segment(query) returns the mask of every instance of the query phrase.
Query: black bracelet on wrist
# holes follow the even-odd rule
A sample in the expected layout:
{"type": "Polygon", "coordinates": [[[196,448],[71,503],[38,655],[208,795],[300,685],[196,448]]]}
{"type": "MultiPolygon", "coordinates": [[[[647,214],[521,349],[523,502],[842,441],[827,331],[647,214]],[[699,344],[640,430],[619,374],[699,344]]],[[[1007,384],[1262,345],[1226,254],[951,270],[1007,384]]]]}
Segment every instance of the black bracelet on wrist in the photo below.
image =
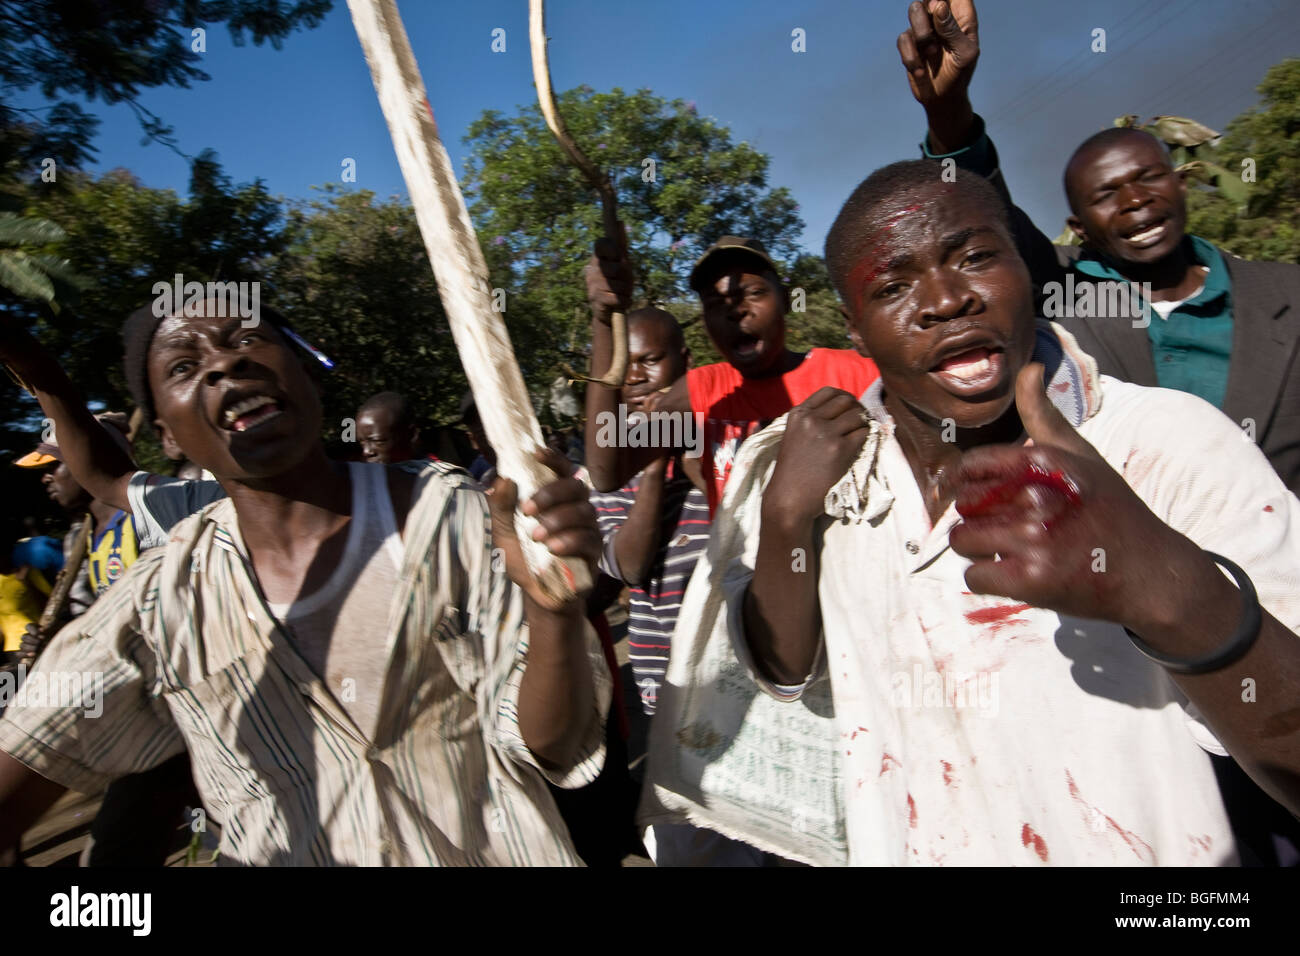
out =
{"type": "Polygon", "coordinates": [[[1262,628],[1262,611],[1254,585],[1243,569],[1223,556],[1206,551],[1206,555],[1232,575],[1241,594],[1242,609],[1236,632],[1226,645],[1200,658],[1180,659],[1161,654],[1150,647],[1129,629],[1124,628],[1135,647],[1146,657],[1170,671],[1181,674],[1203,674],[1219,670],[1241,659],[1254,644],[1262,628]]]}

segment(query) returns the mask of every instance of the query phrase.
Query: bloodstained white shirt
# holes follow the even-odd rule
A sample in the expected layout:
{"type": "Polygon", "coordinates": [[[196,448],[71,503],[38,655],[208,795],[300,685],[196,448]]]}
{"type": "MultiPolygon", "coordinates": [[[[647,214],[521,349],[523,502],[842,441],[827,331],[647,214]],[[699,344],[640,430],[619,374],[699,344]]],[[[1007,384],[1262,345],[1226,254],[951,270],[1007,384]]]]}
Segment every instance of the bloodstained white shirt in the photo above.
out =
{"type": "MultiPolygon", "coordinates": [[[[960,518],[952,506],[933,527],[876,382],[861,399],[881,430],[828,498],[828,513],[844,512],[833,500],[858,502],[826,528],[818,560],[823,642],[814,677],[829,676],[840,755],[841,802],[851,865],[1232,865],[1238,856],[1207,752],[1227,753],[1161,667],[1141,656],[1118,624],[1072,618],[1003,598],[970,594],[963,575],[971,563],[949,549],[948,534],[960,518]]],[[[1062,362],[1047,392],[1055,404],[1162,520],[1204,548],[1236,561],[1250,575],[1265,609],[1293,631],[1300,631],[1300,501],[1286,489],[1257,447],[1223,414],[1196,396],[1099,377],[1091,360],[1062,362]]],[[[743,602],[758,548],[757,523],[746,518],[745,541],[723,584],[733,648],[755,682],[777,700],[796,701],[802,689],[772,686],[751,666],[743,632],[743,602]]],[[[1105,574],[1105,552],[1092,550],[1093,567],[1105,574]]],[[[762,463],[743,462],[771,473],[772,453],[762,463]]],[[[1243,688],[1243,706],[1250,706],[1254,688],[1243,688]]]]}
{"type": "MultiPolygon", "coordinates": [[[[1225,753],[1207,728],[1184,710],[1185,700],[1163,669],[1143,658],[1117,624],[1072,618],[997,597],[970,594],[963,575],[971,563],[948,548],[948,534],[959,518],[951,506],[934,528],[875,385],[863,402],[885,428],[874,476],[894,498],[876,518],[833,522],[826,532],[819,561],[825,655],[845,759],[843,780],[850,863],[874,865],[1207,865],[1236,863],[1235,846],[1206,749],[1225,753]]],[[[1208,550],[1225,555],[1248,570],[1265,608],[1294,631],[1300,627],[1300,507],[1254,444],[1222,414],[1195,396],[1100,378],[1100,408],[1077,428],[1161,519],[1208,550]]]]}

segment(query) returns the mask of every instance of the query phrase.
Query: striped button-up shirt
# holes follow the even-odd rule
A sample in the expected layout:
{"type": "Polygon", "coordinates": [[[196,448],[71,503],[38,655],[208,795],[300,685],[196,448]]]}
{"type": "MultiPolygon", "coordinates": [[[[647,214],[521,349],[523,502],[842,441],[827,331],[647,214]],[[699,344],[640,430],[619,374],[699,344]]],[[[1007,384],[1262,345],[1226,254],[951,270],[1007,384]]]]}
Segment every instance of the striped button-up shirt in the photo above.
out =
{"type": "Polygon", "coordinates": [[[487,501],[465,474],[447,465],[409,463],[419,480],[403,534],[404,560],[387,621],[354,639],[370,642],[388,662],[374,739],[363,734],[271,616],[240,538],[233,504],[223,499],[176,526],[166,547],[145,553],[118,585],[56,637],[26,680],[34,691],[63,686],[64,693],[14,700],[0,722],[0,748],[54,781],[91,793],[115,777],[151,768],[187,748],[205,805],[222,826],[221,862],[266,865],[562,865],[579,863],[545,782],[577,787],[596,778],[603,761],[603,720],[610,698],[609,679],[596,635],[588,628],[588,648],[596,691],[577,765],[565,774],[546,774],[526,747],[517,722],[517,699],[529,648],[521,593],[493,560],[487,501]],[[76,672],[87,691],[74,701],[59,676],[76,672]]]}
{"type": "MultiPolygon", "coordinates": [[[[668,664],[671,639],[687,583],[709,538],[709,515],[706,496],[683,474],[672,475],[670,462],[662,493],[656,550],[641,586],[630,586],[630,609],[628,623],[629,660],[645,714],[652,716],[668,664]]],[[[591,493],[591,499],[605,544],[599,570],[618,580],[626,580],[618,564],[616,544],[620,530],[629,518],[644,476],[638,474],[625,487],[610,493],[591,493]]]]}

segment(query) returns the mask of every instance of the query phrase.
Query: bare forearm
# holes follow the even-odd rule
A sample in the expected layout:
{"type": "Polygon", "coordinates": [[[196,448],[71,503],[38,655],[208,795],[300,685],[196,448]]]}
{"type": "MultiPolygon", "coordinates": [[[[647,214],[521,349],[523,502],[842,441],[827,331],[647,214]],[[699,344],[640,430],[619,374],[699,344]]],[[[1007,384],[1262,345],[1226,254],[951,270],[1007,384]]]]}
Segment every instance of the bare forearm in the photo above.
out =
{"type": "MultiPolygon", "coordinates": [[[[626,433],[619,421],[626,410],[621,404],[620,391],[589,381],[586,391],[586,423],[585,427],[586,463],[593,486],[600,492],[609,492],[619,489],[663,453],[659,448],[624,448],[619,436],[626,433]]],[[[598,320],[592,320],[592,355],[590,376],[597,379],[607,372],[612,359],[612,336],[609,326],[598,320]]],[[[654,407],[655,412],[689,413],[689,395],[684,377],[676,382],[654,407]]]]}
{"type": "MultiPolygon", "coordinates": [[[[1300,638],[1265,611],[1259,636],[1249,652],[1236,663],[1208,675],[1170,675],[1204,717],[1226,749],[1254,780],[1293,813],[1300,814],[1300,708],[1294,688],[1300,687],[1300,638]]],[[[1145,613],[1145,619],[1126,624],[1156,651],[1178,658],[1193,658],[1209,654],[1225,644],[1238,627],[1242,608],[1241,593],[1199,549],[1189,543],[1170,563],[1166,577],[1174,585],[1145,613]]]]}
{"type": "Polygon", "coordinates": [[[644,470],[640,486],[626,520],[615,534],[614,549],[620,575],[626,583],[635,587],[642,585],[651,566],[659,543],[660,514],[663,499],[665,465],[657,464],[644,470]]]}
{"type": "Polygon", "coordinates": [[[936,155],[948,154],[971,145],[971,136],[974,126],[974,114],[972,106],[968,98],[962,97],[960,101],[952,104],[936,105],[926,111],[929,129],[928,136],[930,152],[936,155]]]}
{"type": "Polygon", "coordinates": [[[743,618],[746,640],[757,665],[776,684],[798,684],[805,680],[814,664],[820,638],[821,622],[817,590],[817,571],[815,553],[815,529],[812,521],[788,521],[764,511],[754,576],[746,593],[743,618]]]}
{"type": "MultiPolygon", "coordinates": [[[[598,491],[609,492],[619,489],[632,474],[622,475],[621,449],[615,444],[601,439],[602,426],[611,420],[617,422],[618,407],[619,391],[589,382],[586,389],[586,423],[585,430],[586,464],[593,484],[598,491]]],[[[609,326],[597,320],[591,322],[592,346],[590,377],[599,378],[607,372],[612,360],[612,334],[609,326]]]]}
{"type": "Polygon", "coordinates": [[[582,602],[574,601],[563,611],[551,613],[525,596],[529,629],[528,663],[521,683],[519,703],[519,725],[524,741],[546,769],[563,770],[572,766],[592,720],[596,719],[594,705],[595,687],[587,650],[586,634],[587,624],[582,614],[582,602]]]}
{"type": "Polygon", "coordinates": [[[30,345],[9,360],[16,371],[31,386],[44,413],[53,424],[62,459],[77,482],[93,496],[120,509],[129,510],[125,489],[134,468],[129,458],[105,432],[87,408],[84,396],[53,358],[31,339],[30,345]]]}
{"type": "Polygon", "coordinates": [[[66,792],[66,788],[45,778],[5,753],[0,752],[0,851],[7,850],[15,845],[24,832],[28,829],[66,792]]]}

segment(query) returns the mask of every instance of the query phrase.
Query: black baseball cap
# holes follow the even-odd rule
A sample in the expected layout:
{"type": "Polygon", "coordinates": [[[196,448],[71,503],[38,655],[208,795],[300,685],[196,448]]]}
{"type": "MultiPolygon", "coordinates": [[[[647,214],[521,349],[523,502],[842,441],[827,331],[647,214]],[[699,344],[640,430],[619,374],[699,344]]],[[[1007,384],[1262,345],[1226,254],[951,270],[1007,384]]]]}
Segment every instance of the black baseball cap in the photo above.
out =
{"type": "Polygon", "coordinates": [[[728,235],[722,237],[707,249],[694,265],[689,280],[690,287],[697,292],[701,291],[702,274],[707,263],[724,255],[746,255],[762,263],[765,270],[770,270],[779,275],[779,269],[769,255],[764,245],[758,239],[728,235]]]}

